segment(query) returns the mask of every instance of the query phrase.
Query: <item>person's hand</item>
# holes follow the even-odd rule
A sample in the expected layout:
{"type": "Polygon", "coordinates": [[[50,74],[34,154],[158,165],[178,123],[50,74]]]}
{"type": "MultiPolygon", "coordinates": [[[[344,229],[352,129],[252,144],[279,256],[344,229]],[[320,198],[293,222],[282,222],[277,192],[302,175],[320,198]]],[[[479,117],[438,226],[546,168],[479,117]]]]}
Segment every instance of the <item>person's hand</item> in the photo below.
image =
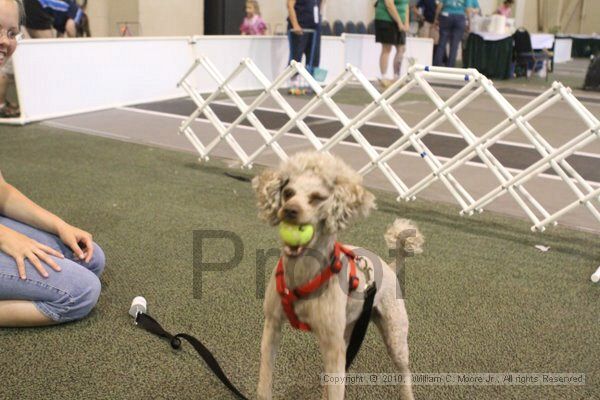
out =
{"type": "Polygon", "coordinates": [[[61,269],[50,256],[51,255],[60,258],[64,258],[63,254],[24,235],[11,229],[4,227],[0,242],[0,250],[4,252],[15,259],[20,279],[26,279],[25,264],[25,259],[28,259],[42,277],[47,278],[48,274],[41,261],[42,261],[56,271],[61,271],[61,269]]]}
{"type": "Polygon", "coordinates": [[[292,28],[292,33],[298,35],[303,35],[304,32],[303,31],[302,27],[298,25],[299,26],[293,27],[292,28]]]}
{"type": "Polygon", "coordinates": [[[74,253],[78,258],[85,261],[86,263],[90,261],[93,255],[93,243],[91,234],[74,226],[64,223],[59,226],[57,230],[57,234],[60,238],[74,253]]]}
{"type": "Polygon", "coordinates": [[[402,31],[406,31],[405,25],[403,23],[399,22],[397,22],[397,26],[399,30],[399,31],[404,32],[402,31]]]}

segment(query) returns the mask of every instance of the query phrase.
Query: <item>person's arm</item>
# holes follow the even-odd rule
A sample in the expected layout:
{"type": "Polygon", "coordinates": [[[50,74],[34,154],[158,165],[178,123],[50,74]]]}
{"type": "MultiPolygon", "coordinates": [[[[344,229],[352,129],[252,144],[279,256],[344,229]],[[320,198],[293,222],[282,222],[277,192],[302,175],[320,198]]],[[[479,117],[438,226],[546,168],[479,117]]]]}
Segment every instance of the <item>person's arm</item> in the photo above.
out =
{"type": "Polygon", "coordinates": [[[437,5],[435,15],[434,23],[435,25],[439,25],[439,16],[443,7],[443,6],[442,2],[438,2],[437,5]]]}
{"type": "Polygon", "coordinates": [[[59,225],[64,222],[60,218],[39,206],[29,199],[13,186],[6,182],[0,174],[0,214],[10,218],[51,233],[57,234],[59,225]]]}
{"type": "MultiPolygon", "coordinates": [[[[13,186],[6,182],[0,173],[0,214],[12,219],[56,235],[80,258],[87,262],[91,260],[93,252],[92,235],[67,223],[57,216],[41,207],[28,198],[13,186]]],[[[61,254],[28,238],[28,246],[23,243],[24,236],[13,231],[3,225],[0,234],[0,248],[16,259],[15,255],[20,257],[24,255],[18,252],[33,253],[53,267],[51,263],[46,261],[45,255],[49,254],[57,256],[62,256],[61,254]],[[40,249],[45,253],[42,255],[38,254],[40,249]],[[6,251],[7,246],[11,249],[6,251]]]]}
{"type": "Polygon", "coordinates": [[[421,12],[421,7],[420,9],[421,2],[413,4],[412,9],[412,10],[415,14],[416,15],[418,20],[420,21],[424,18],[421,12]]]}
{"type": "Polygon", "coordinates": [[[394,4],[394,0],[385,0],[385,5],[388,12],[391,17],[398,27],[399,30],[404,31],[405,29],[404,25],[401,20],[399,13],[394,4]]]}
{"type": "Polygon", "coordinates": [[[295,6],[296,0],[287,0],[287,4],[289,19],[292,26],[292,30],[293,32],[298,34],[302,34],[302,29],[298,21],[294,6],[295,6]]]}
{"type": "Polygon", "coordinates": [[[405,25],[405,31],[408,33],[410,30],[410,9],[408,4],[407,4],[405,12],[405,20],[406,18],[405,25]]]}

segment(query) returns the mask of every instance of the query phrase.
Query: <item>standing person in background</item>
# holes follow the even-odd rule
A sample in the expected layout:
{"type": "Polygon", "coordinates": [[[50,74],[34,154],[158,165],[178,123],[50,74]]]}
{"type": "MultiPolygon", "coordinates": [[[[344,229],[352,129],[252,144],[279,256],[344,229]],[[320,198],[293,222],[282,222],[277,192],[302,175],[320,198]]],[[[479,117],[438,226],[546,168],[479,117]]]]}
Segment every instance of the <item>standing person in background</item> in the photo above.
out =
{"type": "Polygon", "coordinates": [[[423,24],[419,29],[418,36],[422,38],[433,38],[433,33],[435,30],[434,24],[438,0],[419,0],[414,6],[413,12],[414,10],[415,15],[418,15],[423,24]]]}
{"type": "Polygon", "coordinates": [[[312,55],[313,64],[309,67],[318,67],[320,64],[320,46],[321,38],[320,29],[322,8],[325,2],[324,0],[286,0],[288,12],[288,30],[291,31],[290,40],[290,58],[300,63],[304,54],[308,65],[312,55]],[[316,35],[314,54],[312,53],[313,35],[316,35]],[[311,32],[304,32],[305,29],[313,31],[311,32]]]}
{"type": "Polygon", "coordinates": [[[446,67],[455,67],[458,50],[461,43],[466,26],[466,16],[467,0],[440,0],[436,12],[436,25],[439,25],[440,36],[439,45],[434,56],[434,65],[439,66],[444,66],[443,59],[447,43],[450,43],[450,51],[446,67]]]}
{"type": "Polygon", "coordinates": [[[52,27],[54,20],[51,14],[45,11],[44,8],[39,0],[24,0],[23,3],[25,11],[25,25],[28,35],[32,38],[36,39],[53,38],[54,34],[52,30],[52,27]]]}
{"type": "Polygon", "coordinates": [[[438,0],[419,0],[414,7],[414,11],[416,15],[419,15],[422,20],[423,24],[419,29],[418,34],[419,38],[431,38],[434,42],[433,54],[435,54],[439,40],[439,27],[435,23],[435,19],[438,0]]]}
{"type": "Polygon", "coordinates": [[[514,0],[504,0],[502,4],[500,5],[496,11],[496,14],[499,14],[505,16],[506,18],[510,18],[511,16],[512,10],[512,6],[514,2],[514,0]]]}
{"type": "Polygon", "coordinates": [[[68,37],[78,37],[78,29],[82,32],[89,32],[89,25],[88,20],[84,13],[82,8],[73,0],[24,0],[25,14],[25,24],[28,33],[31,38],[54,38],[53,27],[57,33],[57,37],[61,37],[65,35],[68,37]],[[84,28],[83,24],[87,24],[84,28]]]}
{"type": "Polygon", "coordinates": [[[384,88],[389,87],[393,82],[386,77],[392,47],[396,47],[396,52],[393,63],[394,79],[398,79],[400,75],[401,65],[406,43],[406,34],[409,30],[409,0],[378,0],[376,4],[375,21],[376,42],[381,43],[382,47],[380,57],[380,73],[381,71],[380,83],[384,88]]]}
{"type": "Polygon", "coordinates": [[[267,28],[266,24],[262,18],[260,12],[260,8],[258,2],[255,0],[248,0],[246,3],[246,16],[240,28],[241,35],[265,35],[267,28]]]}
{"type": "MultiPolygon", "coordinates": [[[[78,32],[82,32],[84,28],[83,27],[83,22],[89,23],[82,8],[77,4],[75,0],[63,0],[67,5],[66,11],[63,7],[61,10],[49,7],[45,8],[53,13],[54,21],[53,26],[57,33],[57,37],[62,37],[66,35],[67,37],[72,38],[79,36],[78,32]]],[[[48,4],[52,3],[50,1],[46,0],[44,0],[48,4]]],[[[89,32],[89,24],[87,29],[89,32]]]]}

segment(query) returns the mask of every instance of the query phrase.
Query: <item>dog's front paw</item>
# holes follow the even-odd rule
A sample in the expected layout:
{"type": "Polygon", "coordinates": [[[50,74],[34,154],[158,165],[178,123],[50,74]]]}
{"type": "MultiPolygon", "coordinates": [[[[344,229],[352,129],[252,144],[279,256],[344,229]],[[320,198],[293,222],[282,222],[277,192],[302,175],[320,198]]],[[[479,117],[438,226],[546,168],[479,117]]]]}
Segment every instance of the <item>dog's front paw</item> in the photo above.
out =
{"type": "Polygon", "coordinates": [[[271,390],[259,387],[257,391],[257,398],[260,400],[271,400],[272,398],[272,394],[271,390]]]}

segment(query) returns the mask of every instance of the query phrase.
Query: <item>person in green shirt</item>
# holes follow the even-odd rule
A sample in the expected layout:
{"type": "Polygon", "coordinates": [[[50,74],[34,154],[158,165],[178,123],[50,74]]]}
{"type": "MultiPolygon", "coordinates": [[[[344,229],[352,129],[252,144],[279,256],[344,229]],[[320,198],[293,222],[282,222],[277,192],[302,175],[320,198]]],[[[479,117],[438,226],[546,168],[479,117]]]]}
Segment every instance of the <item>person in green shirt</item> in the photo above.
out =
{"type": "Polygon", "coordinates": [[[376,42],[382,44],[380,59],[380,69],[381,73],[380,82],[384,88],[390,86],[392,81],[386,78],[386,73],[388,69],[389,59],[393,47],[396,47],[396,52],[393,63],[394,79],[398,78],[400,74],[401,65],[406,43],[406,33],[409,29],[409,0],[378,0],[376,4],[375,19],[376,42]]]}

